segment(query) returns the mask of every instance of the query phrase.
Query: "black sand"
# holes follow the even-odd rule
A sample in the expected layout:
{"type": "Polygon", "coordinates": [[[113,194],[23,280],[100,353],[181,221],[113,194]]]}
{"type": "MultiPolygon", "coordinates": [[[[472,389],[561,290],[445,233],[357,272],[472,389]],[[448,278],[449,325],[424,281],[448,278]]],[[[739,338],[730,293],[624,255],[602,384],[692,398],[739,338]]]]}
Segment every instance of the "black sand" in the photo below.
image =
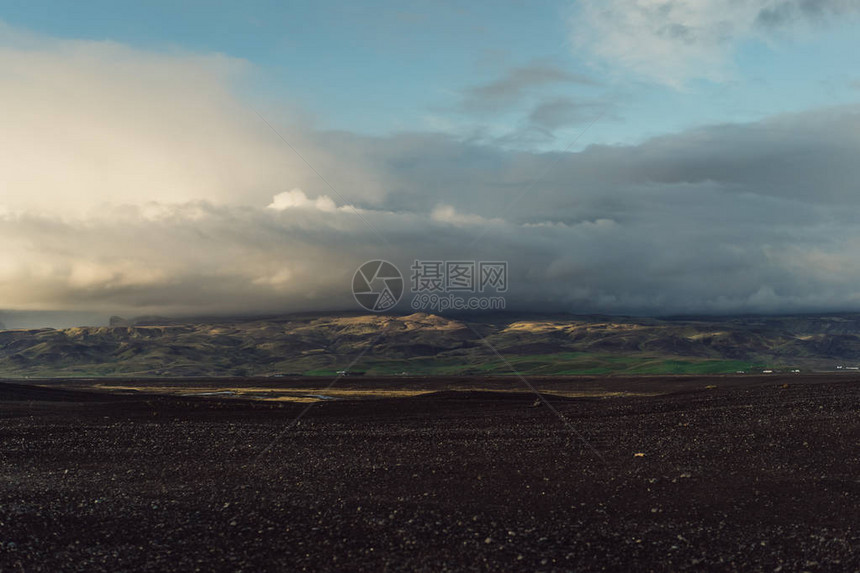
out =
{"type": "Polygon", "coordinates": [[[860,382],[846,377],[784,377],[751,380],[704,391],[701,378],[690,389],[674,380],[671,395],[601,399],[549,399],[570,426],[527,393],[444,392],[412,398],[317,403],[293,428],[290,423],[307,405],[141,395],[118,396],[0,384],[0,571],[680,571],[858,571],[860,561],[860,382]]]}

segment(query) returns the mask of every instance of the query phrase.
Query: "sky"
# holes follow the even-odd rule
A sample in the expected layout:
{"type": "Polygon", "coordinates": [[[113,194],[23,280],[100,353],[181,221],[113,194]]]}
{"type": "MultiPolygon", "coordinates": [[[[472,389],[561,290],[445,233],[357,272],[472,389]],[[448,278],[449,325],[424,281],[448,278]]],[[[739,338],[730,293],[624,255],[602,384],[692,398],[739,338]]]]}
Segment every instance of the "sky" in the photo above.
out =
{"type": "Polygon", "coordinates": [[[623,314],[756,313],[860,310],[860,231],[857,226],[860,137],[860,0],[602,0],[511,2],[92,2],[3,1],[0,5],[0,318],[8,327],[104,321],[108,315],[269,313],[356,308],[349,287],[354,270],[365,260],[386,259],[407,270],[413,260],[503,260],[509,262],[509,310],[623,314]]]}

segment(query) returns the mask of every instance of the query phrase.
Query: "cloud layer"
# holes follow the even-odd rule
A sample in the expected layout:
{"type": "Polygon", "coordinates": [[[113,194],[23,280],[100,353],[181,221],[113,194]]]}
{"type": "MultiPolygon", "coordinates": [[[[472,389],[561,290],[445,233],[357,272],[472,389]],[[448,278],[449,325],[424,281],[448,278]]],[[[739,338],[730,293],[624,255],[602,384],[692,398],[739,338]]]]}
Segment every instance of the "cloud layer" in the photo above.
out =
{"type": "MultiPolygon", "coordinates": [[[[352,273],[365,260],[384,257],[406,272],[414,259],[508,260],[510,269],[509,309],[628,313],[753,312],[860,309],[860,232],[857,227],[860,133],[860,107],[843,107],[775,117],[757,123],[713,126],[659,137],[634,146],[592,146],[579,153],[534,153],[472,143],[444,135],[412,133],[381,137],[318,131],[295,120],[296,110],[285,110],[273,124],[291,145],[282,142],[237,92],[236,82],[254,71],[245,63],[217,56],[144,53],[114,44],[73,42],[0,47],[0,107],[11,110],[9,128],[0,132],[0,301],[5,309],[54,309],[127,314],[199,314],[356,308],[349,290],[352,273]]],[[[534,119],[552,124],[583,111],[559,104],[534,119]]]]}

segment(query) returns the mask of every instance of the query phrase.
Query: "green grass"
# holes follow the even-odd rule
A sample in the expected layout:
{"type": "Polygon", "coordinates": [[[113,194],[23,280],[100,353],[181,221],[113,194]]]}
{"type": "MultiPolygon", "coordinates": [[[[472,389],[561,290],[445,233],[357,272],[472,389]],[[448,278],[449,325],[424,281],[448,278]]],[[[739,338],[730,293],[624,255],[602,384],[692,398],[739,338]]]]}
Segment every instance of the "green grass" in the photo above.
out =
{"type": "MultiPolygon", "coordinates": [[[[586,353],[560,353],[541,355],[506,355],[503,361],[494,356],[449,357],[390,360],[372,358],[354,365],[353,370],[364,372],[368,375],[397,375],[403,372],[413,375],[497,375],[518,373],[526,375],[596,375],[619,374],[722,374],[761,369],[761,365],[745,361],[712,359],[669,358],[651,355],[590,354],[586,353]]],[[[315,368],[302,371],[306,376],[335,376],[338,369],[347,368],[345,364],[336,368],[315,368]]]]}
{"type": "Polygon", "coordinates": [[[733,373],[737,371],[743,371],[747,372],[751,369],[761,368],[761,366],[749,362],[729,360],[659,360],[632,368],[628,372],[638,374],[718,374],[733,373]]]}

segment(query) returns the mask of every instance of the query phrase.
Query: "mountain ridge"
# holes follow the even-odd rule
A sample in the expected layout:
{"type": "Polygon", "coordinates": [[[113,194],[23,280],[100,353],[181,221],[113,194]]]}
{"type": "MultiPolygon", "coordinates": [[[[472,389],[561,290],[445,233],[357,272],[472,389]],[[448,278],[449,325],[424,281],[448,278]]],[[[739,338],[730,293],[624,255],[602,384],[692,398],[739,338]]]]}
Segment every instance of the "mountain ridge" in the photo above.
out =
{"type": "Polygon", "coordinates": [[[527,374],[597,374],[726,373],[776,368],[833,370],[839,365],[860,363],[860,314],[852,313],[663,318],[597,315],[541,314],[441,315],[422,313],[399,315],[344,313],[306,313],[268,317],[174,318],[149,316],[132,319],[113,317],[110,326],[39,329],[0,330],[0,377],[131,376],[329,375],[343,369],[361,355],[353,369],[373,374],[498,374],[515,371],[527,374]]]}

